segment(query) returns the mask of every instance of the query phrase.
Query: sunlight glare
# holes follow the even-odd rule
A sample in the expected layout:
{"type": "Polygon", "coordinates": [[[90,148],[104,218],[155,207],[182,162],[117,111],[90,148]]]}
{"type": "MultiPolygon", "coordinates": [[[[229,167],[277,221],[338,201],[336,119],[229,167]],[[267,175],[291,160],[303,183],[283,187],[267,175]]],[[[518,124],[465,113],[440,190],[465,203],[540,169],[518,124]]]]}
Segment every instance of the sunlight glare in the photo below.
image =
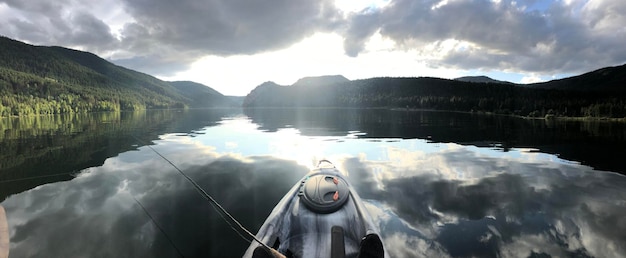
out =
{"type": "Polygon", "coordinates": [[[317,165],[316,162],[325,158],[324,156],[325,144],[318,139],[308,138],[301,136],[299,130],[291,128],[286,129],[282,129],[276,132],[281,140],[270,144],[270,150],[272,154],[280,157],[296,161],[299,164],[307,167],[311,169],[317,165]]]}
{"type": "Polygon", "coordinates": [[[192,80],[206,85],[225,95],[244,96],[257,86],[264,82],[271,81],[281,85],[291,85],[301,78],[309,76],[342,75],[351,80],[379,77],[403,77],[432,76],[444,78],[454,78],[460,74],[456,71],[439,67],[435,69],[422,60],[423,51],[399,49],[394,41],[376,33],[366,42],[365,49],[357,58],[346,56],[343,47],[343,39],[340,35],[333,33],[317,33],[283,50],[250,55],[238,55],[226,57],[211,55],[204,57],[193,63],[190,69],[170,77],[159,77],[166,81],[180,80],[192,80]]]}

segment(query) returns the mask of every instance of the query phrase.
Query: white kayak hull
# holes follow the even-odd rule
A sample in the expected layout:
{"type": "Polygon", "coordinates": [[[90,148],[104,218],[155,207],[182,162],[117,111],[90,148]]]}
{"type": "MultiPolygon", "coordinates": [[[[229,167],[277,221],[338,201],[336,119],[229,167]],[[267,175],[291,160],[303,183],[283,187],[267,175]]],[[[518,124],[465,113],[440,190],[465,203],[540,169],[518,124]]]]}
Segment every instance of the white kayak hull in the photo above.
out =
{"type": "MultiPolygon", "coordinates": [[[[378,232],[360,198],[335,167],[330,168],[318,168],[312,171],[291,189],[275,207],[257,233],[256,237],[268,246],[276,249],[281,253],[293,257],[336,257],[337,248],[345,253],[345,257],[357,257],[362,239],[366,236],[372,234],[378,235],[378,232]],[[341,206],[334,211],[316,211],[303,201],[303,185],[312,178],[318,178],[322,176],[331,177],[335,180],[336,185],[338,180],[340,185],[347,185],[339,191],[335,192],[335,197],[346,198],[341,206]],[[343,238],[343,245],[339,246],[332,236],[334,230],[336,235],[343,238]],[[330,254],[335,251],[335,255],[330,254]]],[[[254,250],[260,245],[253,241],[245,253],[243,257],[253,257],[254,250]]]]}

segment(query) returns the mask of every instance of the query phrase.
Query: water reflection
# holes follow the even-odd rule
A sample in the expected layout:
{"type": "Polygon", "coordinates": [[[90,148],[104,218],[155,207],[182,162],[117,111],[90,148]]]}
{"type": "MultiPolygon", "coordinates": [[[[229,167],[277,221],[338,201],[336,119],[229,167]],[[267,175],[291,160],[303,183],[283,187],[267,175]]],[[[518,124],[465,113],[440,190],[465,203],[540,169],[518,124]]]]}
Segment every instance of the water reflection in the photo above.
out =
{"type": "Polygon", "coordinates": [[[248,228],[255,232],[278,201],[307,171],[315,159],[328,158],[346,173],[380,228],[387,249],[393,257],[623,257],[626,246],[626,176],[601,171],[534,150],[509,147],[508,151],[444,142],[444,133],[429,127],[442,128],[432,119],[444,119],[423,115],[432,122],[404,130],[412,135],[388,133],[391,137],[375,137],[385,124],[376,127],[374,121],[392,121],[384,117],[376,118],[340,119],[345,125],[333,127],[304,116],[279,126],[257,117],[247,118],[216,113],[166,116],[176,120],[172,124],[151,119],[154,130],[141,126],[119,126],[104,137],[92,136],[98,140],[82,142],[105,144],[108,152],[93,166],[84,162],[71,180],[39,185],[14,193],[1,203],[6,210],[9,227],[11,257],[87,257],[96,255],[115,257],[240,257],[249,244],[239,238],[181,176],[165,161],[149,148],[138,146],[131,136],[139,130],[149,131],[139,139],[152,140],[152,147],[186,172],[248,228]],[[432,140],[410,138],[426,132],[432,140]],[[135,200],[145,207],[146,213],[135,200]]]}
{"type": "Polygon", "coordinates": [[[355,131],[363,133],[357,137],[378,139],[382,138],[425,139],[433,142],[454,143],[484,147],[496,147],[504,151],[514,148],[528,148],[537,149],[542,152],[555,154],[565,159],[580,162],[598,169],[626,173],[626,167],[621,160],[622,153],[626,153],[626,124],[597,121],[568,121],[524,119],[504,116],[473,114],[449,112],[363,109],[249,109],[244,112],[263,130],[274,132],[284,128],[296,128],[305,136],[342,136],[355,131]]]}
{"type": "MultiPolygon", "coordinates": [[[[560,162],[555,156],[513,149],[507,153],[456,144],[435,144],[420,140],[387,141],[375,142],[347,137],[341,142],[300,136],[299,141],[327,142],[328,146],[323,149],[341,170],[345,171],[379,225],[387,248],[393,257],[511,257],[542,256],[617,257],[626,252],[626,179],[621,175],[596,171],[591,168],[567,162],[560,162]],[[377,145],[376,151],[360,152],[363,145],[377,145]]],[[[53,257],[90,256],[97,253],[104,256],[169,257],[181,255],[187,257],[239,257],[249,244],[239,238],[179,174],[147,147],[140,147],[106,160],[101,166],[85,169],[72,180],[44,185],[10,197],[2,203],[9,219],[12,257],[48,256],[53,257]],[[155,222],[139,207],[134,198],[144,206],[155,222]]],[[[275,141],[280,130],[274,133],[259,133],[253,142],[239,138],[231,152],[219,151],[217,146],[224,142],[212,136],[227,131],[231,121],[218,126],[205,128],[196,138],[178,134],[162,135],[153,147],[192,177],[247,227],[255,232],[279,199],[309,169],[293,160],[273,156],[241,154],[237,151],[248,150],[248,145],[277,150],[297,137],[284,141],[275,141]]],[[[249,123],[244,119],[234,123],[249,123]]]]}
{"type": "Polygon", "coordinates": [[[384,163],[361,160],[351,160],[347,162],[346,169],[358,174],[359,193],[366,194],[384,205],[375,205],[373,209],[380,213],[392,213],[386,216],[381,215],[379,220],[386,238],[394,239],[390,253],[400,256],[430,256],[444,252],[449,256],[512,257],[525,257],[542,254],[561,257],[567,256],[588,257],[619,257],[625,252],[626,236],[626,194],[623,190],[626,185],[626,178],[617,174],[601,172],[577,165],[569,164],[529,162],[524,159],[502,157],[496,158],[483,156],[464,147],[430,154],[426,157],[419,153],[401,152],[405,159],[414,161],[407,163],[384,163]],[[378,170],[382,176],[372,177],[371,170],[378,170]],[[411,230],[404,230],[410,225],[411,230]]]}
{"type": "Polygon", "coordinates": [[[224,109],[198,110],[179,111],[157,110],[138,112],[120,112],[82,114],[71,114],[51,116],[38,116],[14,118],[0,118],[0,179],[0,201],[12,194],[21,192],[43,184],[65,180],[70,180],[83,169],[101,165],[107,158],[115,156],[119,153],[134,149],[155,139],[161,134],[179,132],[193,135],[195,130],[214,125],[224,116],[231,116],[241,111],[224,109]]]}
{"type": "MultiPolygon", "coordinates": [[[[178,173],[149,149],[143,147],[135,151],[123,153],[117,157],[109,159],[100,167],[87,169],[70,181],[45,185],[9,198],[3,204],[7,211],[11,230],[11,257],[88,257],[96,254],[108,257],[177,257],[179,252],[186,257],[198,257],[203,256],[220,257],[238,255],[247,247],[247,243],[237,237],[210,207],[178,173]],[[167,235],[162,234],[132,197],[141,203],[167,235]],[[174,246],[170,244],[168,237],[174,242],[174,246]]],[[[262,222],[254,220],[265,216],[282,195],[306,172],[306,168],[296,166],[294,162],[262,157],[241,158],[219,155],[209,148],[195,145],[165,143],[154,147],[161,153],[176,163],[228,209],[239,217],[245,226],[258,228],[262,222]]]]}

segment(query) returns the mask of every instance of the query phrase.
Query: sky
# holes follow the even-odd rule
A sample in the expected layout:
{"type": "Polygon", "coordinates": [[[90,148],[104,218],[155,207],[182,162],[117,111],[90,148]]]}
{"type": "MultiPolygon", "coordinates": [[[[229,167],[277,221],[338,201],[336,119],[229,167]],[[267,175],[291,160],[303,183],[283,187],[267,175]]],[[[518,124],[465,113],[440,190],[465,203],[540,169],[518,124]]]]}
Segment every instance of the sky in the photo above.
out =
{"type": "Polygon", "coordinates": [[[108,0],[92,1],[70,0],[0,0],[0,35],[36,45],[55,45],[92,52],[116,64],[167,80],[191,80],[207,85],[226,95],[245,95],[261,83],[270,81],[287,86],[305,76],[342,75],[351,80],[383,76],[396,77],[428,76],[446,78],[483,75],[518,83],[528,83],[562,78],[602,68],[626,63],[626,1],[620,0],[389,0],[152,0],[108,0]]]}

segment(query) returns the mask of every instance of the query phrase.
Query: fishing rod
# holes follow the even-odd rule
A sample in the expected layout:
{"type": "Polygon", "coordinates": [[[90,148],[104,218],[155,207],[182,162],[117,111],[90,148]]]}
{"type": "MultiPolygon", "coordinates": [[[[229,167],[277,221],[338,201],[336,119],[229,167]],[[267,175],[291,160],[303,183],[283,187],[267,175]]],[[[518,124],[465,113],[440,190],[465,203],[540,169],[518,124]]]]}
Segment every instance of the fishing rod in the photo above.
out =
{"type": "MultiPolygon", "coordinates": [[[[285,258],[285,256],[261,241],[253,234],[248,230],[209,194],[198,184],[172,162],[164,156],[149,145],[145,145],[150,149],[159,156],[167,162],[173,167],[190,183],[191,183],[196,191],[197,192],[210,203],[213,208],[220,216],[230,227],[234,231],[243,239],[249,243],[252,241],[244,236],[244,234],[248,236],[253,240],[261,245],[264,249],[275,257],[280,258],[285,258]],[[236,226],[236,227],[230,222],[232,221],[236,226]]],[[[135,137],[135,139],[141,142],[142,141],[135,137]]]]}

